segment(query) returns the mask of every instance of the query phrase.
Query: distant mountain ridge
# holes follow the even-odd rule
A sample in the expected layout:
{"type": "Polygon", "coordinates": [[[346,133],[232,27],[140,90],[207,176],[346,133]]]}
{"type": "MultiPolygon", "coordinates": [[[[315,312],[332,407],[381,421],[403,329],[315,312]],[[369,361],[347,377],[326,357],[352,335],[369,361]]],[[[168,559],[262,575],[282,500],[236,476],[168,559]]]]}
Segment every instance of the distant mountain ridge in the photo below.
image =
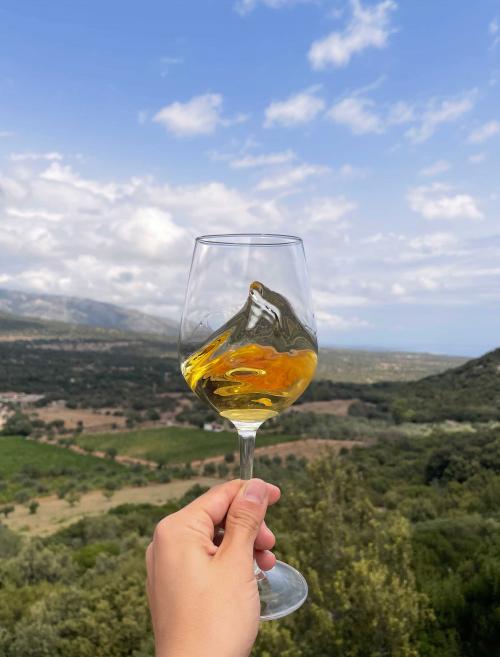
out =
{"type": "Polygon", "coordinates": [[[0,289],[0,312],[21,317],[37,318],[52,321],[58,321],[76,325],[81,325],[141,333],[148,333],[173,337],[178,334],[178,324],[175,320],[164,319],[112,304],[89,299],[69,296],[41,294],[4,289],[0,289]]]}

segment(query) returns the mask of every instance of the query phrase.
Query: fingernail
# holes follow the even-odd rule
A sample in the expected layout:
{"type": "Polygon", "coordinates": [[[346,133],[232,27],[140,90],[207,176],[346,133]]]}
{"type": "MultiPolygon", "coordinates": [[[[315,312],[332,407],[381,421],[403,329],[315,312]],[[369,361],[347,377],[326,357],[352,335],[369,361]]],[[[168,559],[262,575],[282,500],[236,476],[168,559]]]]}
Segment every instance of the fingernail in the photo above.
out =
{"type": "Polygon", "coordinates": [[[243,495],[245,499],[251,500],[259,504],[263,502],[266,496],[267,488],[265,482],[259,479],[253,479],[248,482],[243,492],[243,495]]]}

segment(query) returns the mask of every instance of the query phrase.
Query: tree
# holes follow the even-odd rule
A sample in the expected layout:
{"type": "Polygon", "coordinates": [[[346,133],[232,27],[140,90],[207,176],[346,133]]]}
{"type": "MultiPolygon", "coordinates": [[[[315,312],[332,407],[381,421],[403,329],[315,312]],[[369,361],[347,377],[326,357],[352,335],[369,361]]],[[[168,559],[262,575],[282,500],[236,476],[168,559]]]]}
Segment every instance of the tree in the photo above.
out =
{"type": "Polygon", "coordinates": [[[309,602],[291,623],[284,626],[264,625],[258,641],[257,655],[274,655],[278,632],[282,635],[283,644],[290,647],[290,655],[305,657],[417,657],[417,630],[432,619],[425,596],[418,592],[411,566],[410,526],[406,520],[394,512],[378,513],[369,501],[361,479],[350,467],[338,462],[333,455],[311,465],[302,487],[287,491],[278,511],[278,522],[273,521],[272,526],[277,533],[283,532],[280,547],[286,561],[302,570],[309,584],[309,602]]]}
{"type": "Polygon", "coordinates": [[[203,475],[206,476],[213,476],[215,475],[217,470],[216,468],[216,464],[212,462],[209,462],[204,465],[203,470],[203,475]]]}
{"type": "Polygon", "coordinates": [[[112,447],[108,447],[107,449],[106,447],[105,453],[108,459],[115,460],[118,453],[116,448],[112,447]]]}
{"type": "Polygon", "coordinates": [[[14,495],[14,499],[17,503],[21,504],[25,504],[29,499],[30,495],[29,494],[26,490],[18,490],[14,495]]]}
{"type": "Polygon", "coordinates": [[[26,436],[31,434],[33,428],[29,417],[20,411],[17,411],[8,418],[3,428],[3,435],[11,435],[26,436]]]}
{"type": "Polygon", "coordinates": [[[228,466],[225,462],[221,462],[217,464],[217,473],[218,477],[223,478],[227,477],[227,476],[229,472],[229,468],[228,466]]]}
{"type": "Polygon", "coordinates": [[[157,421],[161,419],[160,415],[156,409],[152,408],[151,408],[146,411],[145,416],[147,420],[152,421],[157,421]]]}
{"type": "Polygon", "coordinates": [[[70,490],[66,495],[65,499],[68,503],[70,507],[73,507],[79,502],[81,498],[80,494],[76,491],[74,490],[70,490]]]}
{"type": "Polygon", "coordinates": [[[36,514],[37,511],[40,505],[38,501],[34,500],[32,500],[29,504],[28,506],[29,512],[32,515],[36,514]]]}

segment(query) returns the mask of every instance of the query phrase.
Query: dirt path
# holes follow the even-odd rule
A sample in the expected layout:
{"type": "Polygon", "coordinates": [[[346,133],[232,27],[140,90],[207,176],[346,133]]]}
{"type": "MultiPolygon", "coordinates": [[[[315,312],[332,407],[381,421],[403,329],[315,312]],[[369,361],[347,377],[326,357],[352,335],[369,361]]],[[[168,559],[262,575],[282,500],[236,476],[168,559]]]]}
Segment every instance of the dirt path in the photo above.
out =
{"type": "Polygon", "coordinates": [[[126,487],[116,491],[111,499],[106,499],[101,491],[92,491],[83,495],[78,503],[73,508],[66,501],[54,496],[38,498],[39,506],[36,514],[31,515],[26,507],[17,505],[14,511],[6,520],[2,520],[10,529],[30,535],[47,535],[84,517],[101,514],[116,506],[126,503],[138,504],[142,503],[161,504],[168,500],[180,497],[196,483],[210,487],[222,481],[219,479],[204,477],[199,477],[188,480],[176,481],[165,484],[155,484],[143,487],[126,487]]]}
{"type": "MultiPolygon", "coordinates": [[[[309,461],[318,458],[325,449],[332,448],[337,454],[343,446],[350,450],[355,446],[364,446],[367,444],[360,441],[346,440],[336,440],[313,438],[280,443],[273,445],[255,448],[255,457],[266,455],[271,457],[277,455],[283,458],[288,454],[294,454],[298,457],[306,457],[309,461]]],[[[224,461],[224,456],[208,457],[202,460],[192,461],[192,467],[199,467],[211,462],[216,464],[224,461]]],[[[238,463],[238,457],[235,462],[238,463]]]]}
{"type": "MultiPolygon", "coordinates": [[[[310,460],[318,457],[322,449],[333,448],[337,453],[343,446],[350,450],[354,446],[363,446],[367,444],[360,441],[346,440],[336,440],[313,438],[306,439],[281,443],[269,446],[259,447],[255,448],[255,457],[266,455],[272,456],[277,455],[282,457],[292,453],[299,457],[305,457],[310,460]]],[[[158,465],[155,461],[129,456],[117,455],[114,460],[124,465],[131,465],[138,464],[153,469],[157,469],[158,465]]],[[[77,445],[62,446],[55,441],[51,441],[43,437],[40,441],[58,447],[71,450],[76,453],[84,455],[90,455],[99,458],[108,458],[105,452],[101,451],[94,451],[89,453],[77,445]]],[[[198,468],[208,463],[218,464],[224,461],[224,455],[219,455],[214,457],[208,457],[204,459],[199,459],[191,462],[192,468],[198,468]]]]}
{"type": "Polygon", "coordinates": [[[325,401],[319,401],[305,402],[301,404],[297,404],[289,408],[286,412],[297,412],[301,413],[308,412],[312,412],[322,414],[329,414],[343,417],[347,416],[350,407],[357,399],[349,399],[345,400],[335,399],[337,400],[325,401]]]}

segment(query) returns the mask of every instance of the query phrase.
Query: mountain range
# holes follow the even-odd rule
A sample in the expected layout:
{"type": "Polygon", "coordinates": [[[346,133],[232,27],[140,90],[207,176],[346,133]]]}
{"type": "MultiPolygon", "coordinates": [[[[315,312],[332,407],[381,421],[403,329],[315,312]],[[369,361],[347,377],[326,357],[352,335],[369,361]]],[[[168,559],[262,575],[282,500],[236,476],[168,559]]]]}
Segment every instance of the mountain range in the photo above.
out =
{"type": "Polygon", "coordinates": [[[0,312],[19,317],[37,318],[52,321],[64,322],[68,324],[79,325],[134,332],[155,334],[173,338],[177,336],[178,330],[178,323],[173,320],[161,318],[112,304],[79,297],[42,294],[4,289],[0,289],[0,312]]]}

